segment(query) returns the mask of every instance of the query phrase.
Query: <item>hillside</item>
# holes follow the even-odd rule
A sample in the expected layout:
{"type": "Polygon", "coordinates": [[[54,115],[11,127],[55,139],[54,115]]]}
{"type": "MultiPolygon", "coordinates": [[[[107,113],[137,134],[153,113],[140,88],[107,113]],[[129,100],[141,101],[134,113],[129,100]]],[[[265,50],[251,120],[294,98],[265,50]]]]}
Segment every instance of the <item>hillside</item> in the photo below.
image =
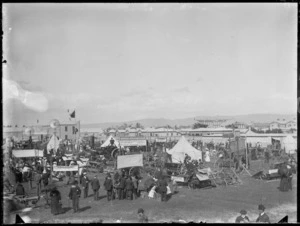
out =
{"type": "Polygon", "coordinates": [[[121,122],[96,123],[88,124],[81,124],[82,128],[100,128],[105,129],[109,127],[114,127],[125,123],[129,125],[133,125],[133,126],[137,123],[139,123],[145,127],[159,127],[168,125],[172,127],[177,126],[192,126],[195,122],[195,118],[198,119],[228,119],[240,122],[248,123],[255,122],[261,123],[264,122],[266,123],[274,121],[278,119],[292,120],[297,118],[296,113],[295,115],[289,114],[285,115],[277,114],[251,114],[247,115],[227,116],[198,116],[194,118],[174,119],[156,118],[145,119],[133,121],[121,122]]]}

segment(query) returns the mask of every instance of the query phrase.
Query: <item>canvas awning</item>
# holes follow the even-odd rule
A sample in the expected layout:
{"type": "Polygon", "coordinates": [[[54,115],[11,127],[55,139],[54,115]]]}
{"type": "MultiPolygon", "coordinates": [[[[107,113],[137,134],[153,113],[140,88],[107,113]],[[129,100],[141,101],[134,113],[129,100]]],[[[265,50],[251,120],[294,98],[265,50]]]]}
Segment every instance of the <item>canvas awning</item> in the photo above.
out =
{"type": "Polygon", "coordinates": [[[297,149],[297,140],[296,140],[290,135],[289,135],[283,139],[282,144],[282,148],[284,148],[286,153],[293,154],[294,154],[297,149]]]}

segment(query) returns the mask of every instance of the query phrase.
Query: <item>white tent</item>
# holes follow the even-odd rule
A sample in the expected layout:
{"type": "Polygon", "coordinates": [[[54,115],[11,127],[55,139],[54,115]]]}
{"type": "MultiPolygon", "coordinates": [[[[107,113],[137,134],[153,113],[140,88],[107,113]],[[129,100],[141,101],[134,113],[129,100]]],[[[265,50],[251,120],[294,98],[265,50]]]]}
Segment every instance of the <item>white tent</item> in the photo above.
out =
{"type": "Polygon", "coordinates": [[[118,141],[111,135],[110,135],[106,141],[100,146],[102,147],[106,147],[110,145],[111,145],[110,140],[113,139],[114,141],[114,145],[118,147],[120,147],[120,145],[118,141]]]}
{"type": "Polygon", "coordinates": [[[289,135],[285,137],[282,142],[282,148],[284,148],[286,153],[294,154],[297,149],[297,140],[295,139],[290,135],[289,135]]]}
{"type": "Polygon", "coordinates": [[[183,163],[185,157],[185,153],[186,154],[190,156],[192,160],[197,160],[201,159],[202,161],[202,153],[201,151],[196,149],[186,140],[184,136],[182,136],[175,146],[170,150],[167,150],[167,153],[171,155],[172,155],[172,162],[175,163],[183,163]]]}

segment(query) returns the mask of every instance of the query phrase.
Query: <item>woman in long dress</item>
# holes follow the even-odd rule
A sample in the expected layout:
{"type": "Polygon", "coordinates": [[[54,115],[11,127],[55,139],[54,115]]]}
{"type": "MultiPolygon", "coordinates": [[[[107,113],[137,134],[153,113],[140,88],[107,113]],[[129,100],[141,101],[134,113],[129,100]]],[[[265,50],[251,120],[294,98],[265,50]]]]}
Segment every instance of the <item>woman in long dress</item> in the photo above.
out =
{"type": "Polygon", "coordinates": [[[61,211],[61,196],[60,192],[56,189],[56,187],[50,192],[51,204],[51,213],[54,215],[56,215],[60,213],[61,211]]]}

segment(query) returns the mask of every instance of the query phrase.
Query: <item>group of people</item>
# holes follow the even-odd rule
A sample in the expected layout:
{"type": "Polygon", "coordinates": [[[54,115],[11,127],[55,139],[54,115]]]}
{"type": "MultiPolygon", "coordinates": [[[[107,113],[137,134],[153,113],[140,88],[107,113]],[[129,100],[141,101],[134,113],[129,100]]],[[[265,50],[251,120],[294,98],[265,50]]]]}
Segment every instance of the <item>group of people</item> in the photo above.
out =
{"type": "MultiPolygon", "coordinates": [[[[256,218],[256,223],[270,223],[270,221],[269,217],[265,212],[265,206],[261,204],[258,206],[259,214],[259,215],[257,219],[256,218]]],[[[247,211],[243,209],[243,210],[240,211],[240,216],[237,217],[235,222],[238,223],[249,223],[251,222],[248,216],[247,215],[247,211]]]]}

